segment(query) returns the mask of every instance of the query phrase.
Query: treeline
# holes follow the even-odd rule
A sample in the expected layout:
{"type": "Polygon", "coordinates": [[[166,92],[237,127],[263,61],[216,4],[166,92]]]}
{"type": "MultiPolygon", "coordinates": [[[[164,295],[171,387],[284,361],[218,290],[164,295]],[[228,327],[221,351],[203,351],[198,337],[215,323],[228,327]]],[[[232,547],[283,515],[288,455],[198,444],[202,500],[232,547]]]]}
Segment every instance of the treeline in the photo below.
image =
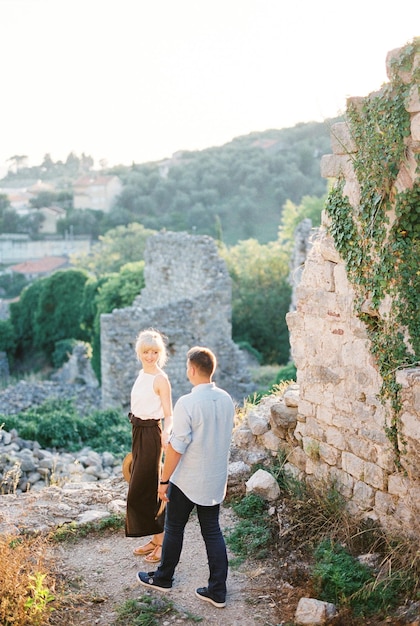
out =
{"type": "MultiPolygon", "coordinates": [[[[120,225],[125,226],[135,222],[155,230],[163,229],[209,235],[229,246],[252,237],[262,243],[275,241],[284,205],[288,200],[298,205],[305,196],[323,196],[328,185],[320,175],[320,160],[322,155],[330,152],[330,126],[335,120],[328,120],[323,123],[302,123],[291,128],[252,133],[235,139],[226,145],[193,152],[180,152],[165,161],[103,169],[101,173],[118,175],[123,183],[123,189],[110,213],[91,210],[73,210],[68,195],[71,176],[89,166],[89,157],[70,155],[65,162],[55,164],[47,154],[41,168],[34,168],[37,175],[44,171],[46,179],[53,180],[55,172],[57,183],[67,188],[43,196],[44,207],[53,201],[66,209],[67,215],[58,225],[59,233],[72,232],[76,235],[89,235],[95,238],[120,225]]],[[[10,175],[15,184],[19,177],[30,177],[31,168],[22,168],[16,173],[10,175]]],[[[32,222],[20,225],[32,234],[37,225],[32,222]]],[[[6,210],[7,226],[11,224],[11,215],[6,210]]],[[[35,201],[32,206],[39,207],[39,202],[35,201]]]]}
{"type": "Polygon", "coordinates": [[[168,163],[134,166],[128,171],[117,170],[125,185],[115,207],[115,215],[124,216],[124,223],[137,220],[147,228],[194,232],[209,235],[230,245],[240,240],[254,238],[263,243],[275,240],[284,204],[287,200],[299,204],[304,196],[321,196],[326,193],[327,183],[320,175],[320,158],[330,151],[329,124],[310,123],[297,125],[293,128],[256,133],[236,139],[220,148],[212,148],[198,152],[183,152],[168,163]]]}
{"type": "MultiPolygon", "coordinates": [[[[36,355],[41,353],[46,362],[57,368],[61,366],[76,341],[84,341],[90,344],[92,351],[92,365],[100,380],[100,315],[118,308],[129,307],[144,285],[144,251],[147,239],[154,231],[134,222],[127,227],[121,226],[108,232],[94,247],[92,253],[75,259],[76,268],[59,271],[48,277],[39,279],[24,288],[18,301],[10,304],[10,320],[0,322],[0,350],[6,351],[10,358],[11,366],[26,359],[36,360],[36,355]]],[[[315,226],[319,225],[324,198],[305,197],[299,206],[289,201],[285,204],[277,240],[263,245],[254,239],[244,240],[233,246],[219,245],[220,254],[225,259],[232,281],[232,333],[234,341],[248,346],[262,364],[288,364],[290,350],[285,317],[290,305],[289,263],[295,226],[305,217],[309,217],[315,226]]]]}

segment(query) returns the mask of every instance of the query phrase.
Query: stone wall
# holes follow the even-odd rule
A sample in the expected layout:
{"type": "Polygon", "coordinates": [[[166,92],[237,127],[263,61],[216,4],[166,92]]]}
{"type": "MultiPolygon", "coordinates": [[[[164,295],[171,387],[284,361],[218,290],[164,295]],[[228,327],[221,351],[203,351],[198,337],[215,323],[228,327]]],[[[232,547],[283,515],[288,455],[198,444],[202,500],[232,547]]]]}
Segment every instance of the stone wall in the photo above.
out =
{"type": "Polygon", "coordinates": [[[205,236],[194,236],[183,233],[163,232],[149,238],[145,249],[145,287],[130,307],[101,316],[101,347],[102,407],[129,407],[130,391],[139,369],[134,349],[137,334],[144,328],[155,327],[168,337],[169,360],[165,369],[171,380],[174,401],[181,395],[190,391],[191,386],[186,377],[185,368],[187,350],[194,345],[206,345],[214,351],[219,362],[214,381],[228,391],[240,404],[253,389],[244,356],[231,338],[231,281],[225,264],[219,255],[214,240],[205,236]]]}
{"type": "MultiPolygon", "coordinates": [[[[382,381],[372,354],[365,326],[354,314],[354,291],[347,278],[345,265],[328,234],[326,216],[313,243],[296,294],[296,309],[287,315],[293,359],[298,370],[299,399],[296,411],[296,420],[291,431],[287,428],[288,437],[280,438],[282,446],[288,453],[291,471],[318,481],[334,481],[348,501],[350,509],[376,518],[387,528],[417,533],[420,529],[420,368],[398,371],[397,380],[403,387],[402,437],[408,442],[402,457],[401,473],[395,470],[393,450],[385,431],[385,410],[378,397],[382,381]]],[[[361,194],[352,165],[352,154],[357,148],[351,138],[345,122],[332,127],[333,154],[323,158],[321,167],[323,176],[330,178],[345,177],[345,192],[356,212],[361,194]]],[[[402,167],[396,183],[399,191],[412,187],[419,177],[414,155],[420,151],[420,100],[417,86],[411,93],[407,106],[411,119],[411,137],[407,139],[407,162],[402,167]]],[[[388,54],[388,69],[390,58],[398,52],[388,54]]]]}

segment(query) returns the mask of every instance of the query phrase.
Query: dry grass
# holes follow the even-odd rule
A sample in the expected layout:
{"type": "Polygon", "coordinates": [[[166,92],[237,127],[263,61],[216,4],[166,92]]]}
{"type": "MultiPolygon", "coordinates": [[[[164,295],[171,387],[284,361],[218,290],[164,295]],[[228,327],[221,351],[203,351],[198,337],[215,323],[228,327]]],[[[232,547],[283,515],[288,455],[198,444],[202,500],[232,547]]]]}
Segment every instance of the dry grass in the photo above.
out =
{"type": "Polygon", "coordinates": [[[0,536],[0,587],[1,591],[0,604],[0,624],[7,626],[42,626],[49,623],[49,617],[53,609],[52,605],[55,589],[55,579],[46,556],[47,548],[47,542],[45,538],[37,537],[22,537],[0,536]]]}

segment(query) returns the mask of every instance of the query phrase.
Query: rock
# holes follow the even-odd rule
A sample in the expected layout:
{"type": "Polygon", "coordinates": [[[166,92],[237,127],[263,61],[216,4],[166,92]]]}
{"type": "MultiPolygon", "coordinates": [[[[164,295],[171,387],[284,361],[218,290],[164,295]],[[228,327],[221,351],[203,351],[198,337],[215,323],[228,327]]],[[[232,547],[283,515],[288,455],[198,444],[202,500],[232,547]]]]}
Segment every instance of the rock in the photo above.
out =
{"type": "Polygon", "coordinates": [[[280,489],[278,484],[274,477],[267,471],[260,469],[258,469],[246,483],[246,493],[255,493],[269,501],[274,501],[280,497],[280,489]]]}
{"type": "Polygon", "coordinates": [[[336,609],[333,604],[310,598],[300,598],[295,614],[295,622],[300,626],[315,626],[319,624],[325,624],[327,620],[336,615],[336,609]]]}

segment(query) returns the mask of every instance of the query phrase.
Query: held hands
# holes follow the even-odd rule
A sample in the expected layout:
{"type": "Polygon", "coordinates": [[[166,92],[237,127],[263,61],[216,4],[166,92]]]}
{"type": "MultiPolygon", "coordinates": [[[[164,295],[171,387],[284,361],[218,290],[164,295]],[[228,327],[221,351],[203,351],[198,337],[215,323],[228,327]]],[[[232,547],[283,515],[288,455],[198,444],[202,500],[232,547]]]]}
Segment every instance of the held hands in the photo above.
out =
{"type": "Polygon", "coordinates": [[[163,429],[161,436],[161,440],[162,446],[165,450],[167,446],[169,441],[170,435],[170,433],[164,430],[163,429]]]}
{"type": "Polygon", "coordinates": [[[158,495],[161,501],[168,502],[169,500],[167,494],[167,490],[169,485],[167,484],[161,485],[163,484],[159,484],[158,489],[158,495]]]}

